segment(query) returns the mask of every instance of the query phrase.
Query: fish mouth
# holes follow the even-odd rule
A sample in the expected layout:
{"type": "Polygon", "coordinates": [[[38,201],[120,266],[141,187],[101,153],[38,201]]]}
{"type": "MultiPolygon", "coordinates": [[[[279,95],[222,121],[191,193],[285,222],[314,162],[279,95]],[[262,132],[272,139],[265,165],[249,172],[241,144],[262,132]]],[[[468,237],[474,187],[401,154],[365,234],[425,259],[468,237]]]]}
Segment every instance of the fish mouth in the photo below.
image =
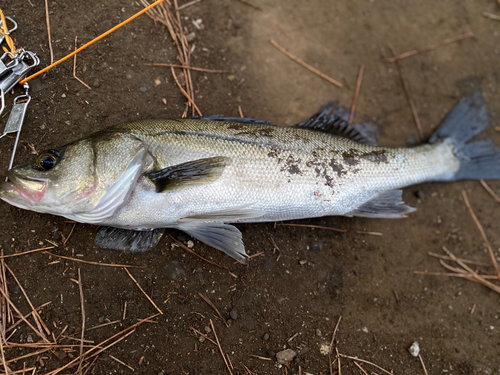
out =
{"type": "Polygon", "coordinates": [[[0,183],[0,199],[1,199],[15,205],[17,205],[11,201],[14,200],[19,202],[20,198],[25,202],[22,203],[29,203],[30,205],[34,205],[42,199],[47,189],[47,182],[43,180],[35,179],[17,175],[12,172],[7,172],[7,181],[0,183]]]}

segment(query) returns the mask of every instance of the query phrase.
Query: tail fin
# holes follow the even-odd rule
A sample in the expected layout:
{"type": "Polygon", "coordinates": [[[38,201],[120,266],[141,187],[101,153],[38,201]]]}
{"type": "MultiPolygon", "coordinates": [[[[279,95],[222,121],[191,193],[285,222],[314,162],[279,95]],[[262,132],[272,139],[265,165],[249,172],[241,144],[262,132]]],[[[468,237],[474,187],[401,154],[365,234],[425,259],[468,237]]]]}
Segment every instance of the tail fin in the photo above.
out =
{"type": "Polygon", "coordinates": [[[462,98],[451,111],[437,130],[429,139],[429,143],[434,143],[439,140],[450,139],[453,143],[455,147],[454,152],[460,163],[460,169],[456,172],[451,180],[477,180],[482,179],[487,180],[500,179],[500,149],[494,145],[492,141],[478,141],[470,143],[466,143],[486,129],[489,123],[489,118],[485,101],[481,91],[475,91],[473,94],[462,98]]]}

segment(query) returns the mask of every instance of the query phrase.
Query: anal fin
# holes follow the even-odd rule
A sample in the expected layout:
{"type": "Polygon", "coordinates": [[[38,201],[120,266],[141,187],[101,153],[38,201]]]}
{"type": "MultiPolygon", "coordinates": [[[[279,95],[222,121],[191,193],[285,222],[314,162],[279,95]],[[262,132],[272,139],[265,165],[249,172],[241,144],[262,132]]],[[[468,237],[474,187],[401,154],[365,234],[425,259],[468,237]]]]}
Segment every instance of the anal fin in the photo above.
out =
{"type": "Polygon", "coordinates": [[[416,211],[415,208],[405,205],[402,199],[402,190],[392,190],[384,192],[376,196],[376,197],[365,203],[355,210],[352,211],[344,216],[353,216],[375,218],[402,218],[406,217],[406,214],[416,211]]]}
{"type": "Polygon", "coordinates": [[[126,252],[144,252],[157,245],[165,230],[163,229],[156,229],[148,231],[139,231],[123,229],[111,227],[101,227],[98,232],[95,238],[95,244],[105,249],[122,250],[126,252]]]}

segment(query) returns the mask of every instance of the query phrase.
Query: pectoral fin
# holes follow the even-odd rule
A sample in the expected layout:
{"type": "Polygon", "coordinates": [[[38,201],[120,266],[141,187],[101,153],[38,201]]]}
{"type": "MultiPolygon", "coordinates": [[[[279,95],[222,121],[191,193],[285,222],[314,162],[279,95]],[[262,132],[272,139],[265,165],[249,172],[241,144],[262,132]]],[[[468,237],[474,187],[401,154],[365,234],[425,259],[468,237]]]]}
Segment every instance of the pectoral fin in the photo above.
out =
{"type": "Polygon", "coordinates": [[[191,236],[210,246],[215,248],[227,254],[241,263],[246,264],[247,259],[247,255],[243,244],[241,232],[235,227],[231,225],[219,223],[185,223],[178,226],[179,229],[187,233],[191,236]]]}
{"type": "Polygon", "coordinates": [[[406,214],[416,211],[416,209],[405,205],[402,199],[402,190],[390,190],[382,193],[376,196],[376,197],[365,203],[357,209],[348,213],[344,216],[353,216],[375,218],[402,218],[406,217],[406,214]]]}
{"type": "Polygon", "coordinates": [[[225,168],[230,162],[230,158],[221,156],[196,160],[168,167],[160,170],[147,173],[146,176],[155,184],[157,193],[175,190],[178,190],[189,187],[206,184],[216,181],[221,175],[225,168]]]}
{"type": "Polygon", "coordinates": [[[95,238],[95,244],[105,249],[122,250],[128,252],[144,252],[157,245],[165,230],[163,229],[156,229],[149,231],[138,231],[109,227],[101,227],[98,232],[95,238]]]}

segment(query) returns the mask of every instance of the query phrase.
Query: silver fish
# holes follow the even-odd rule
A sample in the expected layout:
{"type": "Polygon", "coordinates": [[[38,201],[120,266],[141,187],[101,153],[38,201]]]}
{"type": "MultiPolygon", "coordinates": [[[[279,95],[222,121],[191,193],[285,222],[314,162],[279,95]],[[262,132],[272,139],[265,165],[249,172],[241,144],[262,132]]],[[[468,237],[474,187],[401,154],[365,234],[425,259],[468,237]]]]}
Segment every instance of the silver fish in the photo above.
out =
{"type": "Polygon", "coordinates": [[[415,210],[402,202],[401,187],[429,181],[455,181],[465,179],[500,179],[500,153],[491,141],[467,142],[486,128],[489,120],[485,102],[480,91],[461,100],[426,144],[414,147],[380,147],[372,145],[362,134],[343,120],[341,110],[333,103],[326,106],[315,116],[293,127],[276,127],[261,121],[235,118],[211,117],[193,119],[141,121],[109,128],[60,148],[45,151],[36,158],[7,172],[9,182],[0,184],[0,198],[16,207],[61,216],[83,223],[103,225],[95,240],[100,247],[142,252],[157,244],[165,228],[176,228],[242,262],[247,258],[240,231],[229,223],[244,222],[267,222],[336,215],[381,218],[400,218],[415,210]]]}

